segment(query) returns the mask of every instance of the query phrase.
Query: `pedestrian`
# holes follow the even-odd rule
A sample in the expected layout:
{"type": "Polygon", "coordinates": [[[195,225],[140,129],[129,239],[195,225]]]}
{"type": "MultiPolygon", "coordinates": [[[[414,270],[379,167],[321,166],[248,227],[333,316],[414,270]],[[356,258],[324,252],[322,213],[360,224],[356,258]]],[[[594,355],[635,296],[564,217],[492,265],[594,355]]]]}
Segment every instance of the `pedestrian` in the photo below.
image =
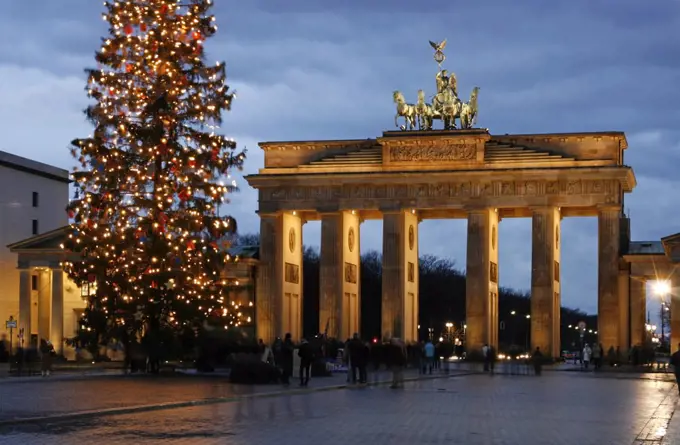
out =
{"type": "Polygon", "coordinates": [[[351,339],[349,338],[344,342],[343,357],[343,363],[346,367],[347,371],[347,377],[346,382],[349,383],[351,382],[352,372],[352,368],[350,350],[351,339]]]}
{"type": "Polygon", "coordinates": [[[602,355],[602,352],[600,348],[600,345],[596,344],[595,344],[592,349],[592,360],[594,368],[594,370],[598,370],[600,367],[600,363],[602,355]]]}
{"type": "Polygon", "coordinates": [[[50,375],[52,368],[52,354],[54,351],[52,344],[47,340],[41,338],[39,351],[41,355],[41,376],[45,377],[50,375]]]}
{"type": "Polygon", "coordinates": [[[281,358],[282,378],[282,382],[284,386],[289,386],[293,370],[293,361],[294,345],[290,333],[286,333],[285,338],[281,346],[281,358]]]}
{"type": "Polygon", "coordinates": [[[543,357],[543,355],[541,351],[540,352],[540,347],[536,347],[536,348],[532,356],[532,360],[534,368],[535,374],[536,376],[540,376],[542,371],[543,357]]]}
{"type": "Polygon", "coordinates": [[[679,393],[680,393],[680,342],[678,345],[678,350],[674,353],[672,355],[670,359],[670,363],[673,367],[673,369],[677,384],[679,393]]]}
{"type": "Polygon", "coordinates": [[[300,386],[307,387],[310,379],[310,373],[314,357],[314,353],[311,346],[307,340],[303,338],[300,347],[298,351],[298,355],[300,358],[300,366],[299,370],[300,386]]]}
{"type": "Polygon", "coordinates": [[[583,361],[584,369],[588,371],[589,364],[591,360],[592,354],[592,350],[588,344],[586,343],[583,349],[583,361]]]}
{"type": "Polygon", "coordinates": [[[488,344],[484,344],[482,351],[484,367],[484,372],[488,372],[489,370],[489,356],[488,354],[489,348],[488,344]]]}
{"type": "Polygon", "coordinates": [[[430,339],[424,346],[425,364],[423,368],[423,373],[426,373],[426,370],[429,369],[429,374],[432,374],[434,364],[435,356],[435,347],[430,339]]]}
{"type": "Polygon", "coordinates": [[[390,367],[392,371],[392,384],[389,388],[394,389],[403,388],[404,380],[403,373],[403,369],[406,364],[407,360],[405,345],[397,338],[391,338],[389,345],[390,367]]]}
{"type": "Polygon", "coordinates": [[[497,354],[495,349],[493,346],[489,346],[487,350],[488,361],[488,365],[490,373],[492,376],[494,374],[496,359],[497,361],[497,354]]]}
{"type": "Polygon", "coordinates": [[[355,384],[357,381],[357,374],[359,374],[359,383],[366,383],[362,381],[362,370],[364,366],[364,345],[360,338],[358,333],[354,333],[352,338],[349,343],[349,347],[351,371],[351,382],[355,384]]]}

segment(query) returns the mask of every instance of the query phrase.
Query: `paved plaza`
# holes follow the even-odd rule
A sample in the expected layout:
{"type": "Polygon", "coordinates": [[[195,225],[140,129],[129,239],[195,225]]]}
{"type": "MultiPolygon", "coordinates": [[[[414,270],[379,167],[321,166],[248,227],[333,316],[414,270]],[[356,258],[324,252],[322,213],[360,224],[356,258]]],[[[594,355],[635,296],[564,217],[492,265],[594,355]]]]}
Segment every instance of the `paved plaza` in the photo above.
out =
{"type": "MultiPolygon", "coordinates": [[[[665,379],[641,379],[586,375],[579,373],[553,372],[540,377],[471,375],[411,382],[402,390],[391,390],[384,385],[327,391],[290,389],[277,396],[257,398],[242,398],[229,402],[162,410],[11,425],[0,427],[0,444],[82,444],[96,442],[100,444],[276,444],[464,444],[680,444],[680,420],[671,418],[677,403],[677,388],[665,379]]],[[[132,404],[164,402],[233,394],[233,386],[218,381],[161,380],[156,383],[151,379],[121,380],[95,379],[81,381],[0,385],[3,416],[24,416],[33,411],[42,414],[66,412],[76,404],[81,408],[121,406],[132,404]],[[10,411],[4,396],[22,386],[30,399],[40,395],[30,406],[24,403],[20,410],[10,411]]],[[[241,388],[250,392],[281,390],[277,387],[241,388]]],[[[14,404],[16,394],[10,396],[14,404]]]]}

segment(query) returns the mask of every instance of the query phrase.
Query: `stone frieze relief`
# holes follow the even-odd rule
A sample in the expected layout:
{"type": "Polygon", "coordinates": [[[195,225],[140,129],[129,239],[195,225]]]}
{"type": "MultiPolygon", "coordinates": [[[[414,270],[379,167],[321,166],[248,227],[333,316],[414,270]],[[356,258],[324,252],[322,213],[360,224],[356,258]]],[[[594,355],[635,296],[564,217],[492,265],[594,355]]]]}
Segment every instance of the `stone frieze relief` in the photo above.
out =
{"type": "Polygon", "coordinates": [[[477,145],[473,143],[452,143],[446,144],[440,141],[424,141],[418,144],[400,145],[389,147],[389,159],[393,162],[443,162],[456,161],[475,160],[477,153],[477,145]]]}
{"type": "Polygon", "coordinates": [[[500,181],[473,182],[469,181],[436,183],[432,184],[422,183],[387,185],[370,185],[364,184],[286,187],[260,188],[260,202],[300,201],[304,200],[323,201],[345,199],[360,199],[383,200],[406,199],[449,198],[511,197],[594,195],[607,196],[607,203],[618,203],[620,186],[617,180],[574,180],[552,181],[529,180],[504,182],[500,181]]]}

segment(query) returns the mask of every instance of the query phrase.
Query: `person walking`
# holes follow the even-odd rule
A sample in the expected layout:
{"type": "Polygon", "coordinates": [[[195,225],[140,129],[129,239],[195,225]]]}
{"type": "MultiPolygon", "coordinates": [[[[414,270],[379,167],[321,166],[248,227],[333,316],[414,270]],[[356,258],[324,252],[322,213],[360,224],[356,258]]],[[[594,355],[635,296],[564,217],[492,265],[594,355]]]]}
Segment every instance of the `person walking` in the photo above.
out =
{"type": "Polygon", "coordinates": [[[430,339],[429,339],[425,345],[424,344],[425,365],[423,368],[423,373],[424,375],[429,368],[429,374],[432,374],[433,369],[434,365],[435,355],[435,347],[430,339]]]}
{"type": "Polygon", "coordinates": [[[282,378],[282,382],[284,386],[290,386],[290,377],[292,376],[293,368],[293,363],[294,345],[292,341],[291,333],[286,333],[285,338],[281,347],[281,358],[282,378]]]}
{"type": "Polygon", "coordinates": [[[587,370],[589,369],[589,364],[591,360],[592,354],[592,350],[588,344],[586,343],[583,350],[583,361],[584,369],[587,370]]]}
{"type": "Polygon", "coordinates": [[[484,372],[488,372],[489,370],[489,356],[488,351],[489,353],[489,348],[488,344],[484,344],[482,351],[484,367],[484,372]]]}
{"type": "Polygon", "coordinates": [[[352,339],[349,343],[349,353],[351,368],[351,380],[353,384],[357,383],[357,372],[359,375],[359,382],[362,383],[362,369],[364,361],[364,345],[359,337],[358,333],[354,333],[352,339]]]}
{"type": "Polygon", "coordinates": [[[679,393],[680,393],[680,342],[678,345],[678,350],[674,353],[672,355],[670,359],[670,363],[673,367],[673,369],[679,393]]]}
{"type": "Polygon", "coordinates": [[[52,344],[48,341],[41,338],[39,351],[41,355],[41,374],[44,378],[50,375],[52,368],[52,354],[54,351],[52,344]]]}
{"type": "Polygon", "coordinates": [[[307,340],[303,338],[300,347],[298,351],[298,355],[300,358],[299,376],[300,380],[300,386],[307,387],[310,379],[310,373],[314,356],[312,348],[310,344],[307,340]]]}
{"type": "Polygon", "coordinates": [[[540,352],[540,347],[537,347],[532,355],[532,360],[534,368],[535,374],[536,376],[540,376],[542,371],[543,357],[543,355],[541,351],[540,352]]]}
{"type": "Polygon", "coordinates": [[[495,366],[495,364],[497,360],[497,354],[495,349],[493,346],[489,346],[487,350],[488,361],[488,365],[490,373],[492,376],[494,374],[495,366]]]}
{"type": "Polygon", "coordinates": [[[407,362],[407,358],[405,346],[401,340],[397,338],[393,338],[390,340],[389,347],[390,367],[392,371],[392,384],[389,388],[394,389],[403,388],[404,382],[403,369],[407,362]]]}
{"type": "Polygon", "coordinates": [[[603,348],[601,344],[597,344],[593,346],[592,351],[592,361],[594,366],[594,370],[598,370],[601,368],[603,353],[604,353],[603,348]]]}

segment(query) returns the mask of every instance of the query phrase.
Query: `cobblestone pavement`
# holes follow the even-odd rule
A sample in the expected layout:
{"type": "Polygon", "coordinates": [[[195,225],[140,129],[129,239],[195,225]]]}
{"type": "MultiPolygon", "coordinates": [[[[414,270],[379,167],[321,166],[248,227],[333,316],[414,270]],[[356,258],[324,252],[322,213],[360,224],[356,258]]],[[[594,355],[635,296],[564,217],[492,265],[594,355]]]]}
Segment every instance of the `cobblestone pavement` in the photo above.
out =
{"type": "Polygon", "coordinates": [[[84,444],[94,442],[104,445],[122,443],[149,444],[318,444],[369,445],[394,444],[468,444],[472,445],[579,444],[661,444],[665,429],[677,403],[677,389],[670,383],[660,381],[596,378],[578,373],[551,373],[541,377],[472,375],[459,378],[421,381],[407,384],[405,390],[391,390],[384,386],[274,397],[262,399],[245,399],[229,403],[37,425],[24,425],[0,430],[0,444],[84,444]]]}
{"type": "MultiPolygon", "coordinates": [[[[281,391],[282,387],[278,385],[261,385],[251,386],[230,384],[226,376],[203,377],[199,376],[125,376],[119,375],[66,380],[57,380],[45,379],[17,382],[4,382],[0,384],[0,422],[19,418],[48,416],[77,412],[147,405],[183,402],[266,393],[281,391]]],[[[331,377],[313,378],[310,383],[311,388],[341,385],[346,382],[346,374],[338,374],[331,377]]],[[[383,371],[369,375],[373,381],[389,379],[389,374],[383,371]]],[[[416,372],[408,372],[407,377],[416,377],[416,372]]]]}

